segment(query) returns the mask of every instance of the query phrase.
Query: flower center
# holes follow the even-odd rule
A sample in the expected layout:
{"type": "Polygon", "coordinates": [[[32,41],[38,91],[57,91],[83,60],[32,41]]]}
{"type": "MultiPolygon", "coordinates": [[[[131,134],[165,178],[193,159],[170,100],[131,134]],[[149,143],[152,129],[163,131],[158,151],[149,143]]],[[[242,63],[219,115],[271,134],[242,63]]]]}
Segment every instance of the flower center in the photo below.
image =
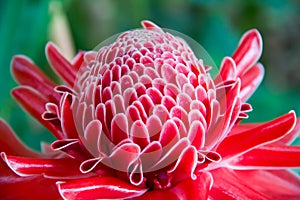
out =
{"type": "Polygon", "coordinates": [[[220,115],[220,105],[217,100],[215,85],[202,61],[197,59],[188,45],[181,39],[160,30],[136,30],[123,33],[113,44],[101,48],[97,53],[93,52],[86,57],[87,70],[82,73],[75,87],[77,95],[72,105],[77,128],[80,133],[82,143],[94,158],[86,160],[81,166],[81,171],[86,173],[105,165],[114,170],[127,173],[131,183],[138,185],[144,184],[144,178],[151,189],[165,189],[171,187],[171,176],[168,171],[181,159],[183,152],[192,145],[198,153],[196,157],[192,162],[196,163],[203,168],[211,162],[218,162],[221,158],[217,153],[209,151],[203,151],[205,143],[205,136],[209,129],[214,129],[214,123],[220,126],[217,120],[220,115]],[[94,58],[89,60],[88,57],[94,58]]]}

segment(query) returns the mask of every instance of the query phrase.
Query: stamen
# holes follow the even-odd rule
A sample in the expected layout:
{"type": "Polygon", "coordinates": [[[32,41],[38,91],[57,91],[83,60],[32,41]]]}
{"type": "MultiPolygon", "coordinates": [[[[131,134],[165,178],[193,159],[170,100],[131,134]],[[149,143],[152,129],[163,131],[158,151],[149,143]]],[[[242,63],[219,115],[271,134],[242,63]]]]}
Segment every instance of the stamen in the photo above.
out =
{"type": "Polygon", "coordinates": [[[169,174],[165,171],[160,171],[162,172],[158,172],[156,176],[156,179],[154,179],[154,189],[158,189],[163,190],[167,189],[171,187],[171,178],[170,174],[169,174]]]}

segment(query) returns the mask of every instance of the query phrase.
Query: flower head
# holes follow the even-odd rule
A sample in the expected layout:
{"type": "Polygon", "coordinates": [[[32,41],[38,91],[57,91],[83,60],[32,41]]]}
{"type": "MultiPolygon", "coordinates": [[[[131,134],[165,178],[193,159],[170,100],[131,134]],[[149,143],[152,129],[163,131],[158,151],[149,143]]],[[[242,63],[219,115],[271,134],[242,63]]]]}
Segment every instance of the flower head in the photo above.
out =
{"type": "Polygon", "coordinates": [[[47,196],[51,199],[61,197],[65,199],[169,199],[239,199],[300,198],[300,181],[298,177],[285,169],[292,167],[300,167],[300,147],[287,145],[298,135],[299,127],[294,111],[269,122],[260,124],[240,124],[241,119],[248,117],[247,112],[252,110],[251,105],[246,102],[261,82],[264,72],[263,67],[258,61],[262,51],[262,40],[258,30],[251,30],[245,33],[232,57],[225,57],[222,62],[219,74],[214,79],[210,74],[210,68],[195,56],[192,50],[184,40],[169,33],[149,21],[142,21],[143,29],[128,31],[120,35],[113,43],[103,47],[97,51],[79,52],[72,62],[67,61],[60,53],[54,44],[48,43],[46,53],[50,65],[66,84],[57,86],[27,58],[22,56],[15,56],[12,62],[13,75],[20,85],[12,91],[13,96],[25,109],[53,133],[57,140],[50,145],[44,144],[42,153],[34,152],[23,145],[16,137],[4,121],[0,121],[0,149],[3,161],[0,166],[2,171],[0,186],[8,188],[1,197],[6,198],[14,197],[13,186],[24,190],[34,186],[41,189],[33,194],[27,194],[26,198],[47,196]],[[278,182],[272,187],[265,183],[271,180],[278,182]],[[20,185],[12,186],[16,181],[20,185]],[[247,174],[251,175],[245,182],[247,174]]]}

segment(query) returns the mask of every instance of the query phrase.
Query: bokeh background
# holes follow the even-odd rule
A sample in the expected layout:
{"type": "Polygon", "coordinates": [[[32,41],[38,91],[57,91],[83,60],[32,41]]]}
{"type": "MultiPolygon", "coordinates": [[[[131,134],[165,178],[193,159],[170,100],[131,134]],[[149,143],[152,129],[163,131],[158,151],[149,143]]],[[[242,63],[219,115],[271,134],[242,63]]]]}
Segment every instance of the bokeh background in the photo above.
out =
{"type": "Polygon", "coordinates": [[[296,0],[250,0],[246,1],[234,0],[223,1],[217,0],[95,0],[0,0],[0,117],[8,121],[16,132],[26,144],[36,149],[40,149],[40,140],[51,142],[54,138],[32,118],[23,111],[10,96],[10,90],[16,85],[10,73],[10,62],[13,55],[18,54],[26,54],[50,76],[59,83],[46,61],[44,50],[47,41],[52,40],[58,44],[69,58],[78,50],[91,50],[99,43],[112,35],[129,29],[140,28],[140,20],[148,19],[153,21],[162,27],[175,30],[190,36],[205,48],[218,66],[223,57],[232,54],[242,34],[252,28],[256,28],[261,32],[264,42],[264,50],[261,60],[266,69],[266,75],[263,83],[250,101],[254,108],[247,121],[268,121],[293,109],[300,115],[300,3],[296,0]]]}

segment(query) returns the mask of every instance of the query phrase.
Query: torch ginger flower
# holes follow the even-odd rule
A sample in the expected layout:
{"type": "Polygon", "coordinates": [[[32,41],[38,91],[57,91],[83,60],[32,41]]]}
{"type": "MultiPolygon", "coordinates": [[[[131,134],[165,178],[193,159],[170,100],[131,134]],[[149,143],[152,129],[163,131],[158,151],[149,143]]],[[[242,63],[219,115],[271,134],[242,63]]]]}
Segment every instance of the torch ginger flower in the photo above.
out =
{"type": "Polygon", "coordinates": [[[22,107],[53,133],[57,140],[50,145],[44,144],[42,153],[35,152],[23,145],[4,121],[0,121],[0,148],[2,160],[0,166],[0,199],[141,199],[295,199],[300,198],[300,178],[288,169],[300,167],[300,146],[288,146],[299,134],[299,124],[293,111],[267,123],[239,124],[253,108],[246,102],[261,82],[264,72],[263,65],[257,62],[262,52],[262,40],[258,30],[251,30],[245,33],[232,57],[225,57],[221,64],[220,71],[216,78],[212,78],[209,71],[210,67],[204,65],[203,61],[198,59],[184,40],[164,31],[150,21],[142,21],[143,28],[123,33],[112,44],[102,47],[99,51],[79,52],[72,62],[67,61],[53,43],[46,45],[46,53],[49,63],[66,84],[62,85],[55,85],[34,63],[24,56],[15,56],[12,61],[12,73],[20,86],[12,90],[12,94],[22,107]]]}

